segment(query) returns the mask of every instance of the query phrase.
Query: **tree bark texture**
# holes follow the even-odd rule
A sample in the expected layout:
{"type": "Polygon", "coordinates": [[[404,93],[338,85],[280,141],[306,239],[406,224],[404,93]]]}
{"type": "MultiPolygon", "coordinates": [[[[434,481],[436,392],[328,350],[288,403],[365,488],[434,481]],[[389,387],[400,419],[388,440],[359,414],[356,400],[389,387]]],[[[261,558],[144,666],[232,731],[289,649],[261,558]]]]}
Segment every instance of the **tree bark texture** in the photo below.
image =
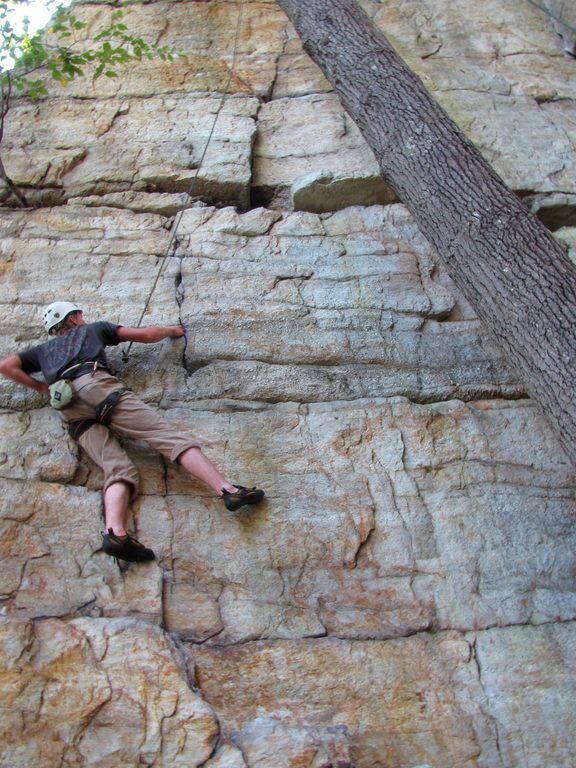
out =
{"type": "Polygon", "coordinates": [[[493,338],[511,362],[527,390],[554,429],[572,462],[576,465],[576,407],[572,393],[576,374],[576,269],[549,232],[504,183],[426,90],[355,0],[278,0],[303,42],[304,48],[324,73],[376,156],[383,177],[404,203],[493,338]]]}

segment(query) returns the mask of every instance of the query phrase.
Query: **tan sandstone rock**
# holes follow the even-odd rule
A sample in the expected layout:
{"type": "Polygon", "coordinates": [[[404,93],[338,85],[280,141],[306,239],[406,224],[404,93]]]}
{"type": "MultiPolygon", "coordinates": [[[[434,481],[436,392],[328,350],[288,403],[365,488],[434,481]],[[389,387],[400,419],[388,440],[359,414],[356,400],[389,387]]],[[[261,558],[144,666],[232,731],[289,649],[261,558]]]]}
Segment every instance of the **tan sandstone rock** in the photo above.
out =
{"type": "MultiPolygon", "coordinates": [[[[6,119],[2,159],[32,205],[19,210],[4,185],[0,215],[0,357],[41,340],[41,308],[56,297],[80,302],[88,317],[133,325],[184,322],[186,338],[108,350],[111,363],[130,387],[180,429],[189,431],[231,481],[264,487],[267,500],[252,510],[228,514],[214,492],[137,441],[125,443],[140,472],[141,492],[132,509],[131,527],[158,559],[123,571],[101,551],[102,473],[78,450],[42,397],[2,379],[0,388],[0,764],[4,768],[156,766],[160,768],[429,768],[537,768],[570,765],[576,750],[574,731],[575,521],[574,473],[549,428],[394,194],[377,181],[376,162],[275,1],[160,0],[124,8],[130,27],[187,54],[174,62],[144,61],[115,78],[81,79],[34,104],[17,98],[6,119]]],[[[472,4],[470,0],[360,1],[364,8],[478,148],[574,256],[574,64],[551,18],[525,0],[472,4]]],[[[112,7],[92,1],[74,8],[86,22],[85,43],[107,22],[112,7]]]]}
{"type": "Polygon", "coordinates": [[[191,691],[175,657],[175,650],[163,634],[149,624],[123,619],[110,621],[79,619],[72,622],[44,621],[35,624],[3,620],[0,626],[0,683],[3,713],[1,731],[0,759],[3,765],[45,766],[51,764],[115,766],[122,765],[201,766],[210,755],[217,732],[217,724],[209,705],[191,691]]]}

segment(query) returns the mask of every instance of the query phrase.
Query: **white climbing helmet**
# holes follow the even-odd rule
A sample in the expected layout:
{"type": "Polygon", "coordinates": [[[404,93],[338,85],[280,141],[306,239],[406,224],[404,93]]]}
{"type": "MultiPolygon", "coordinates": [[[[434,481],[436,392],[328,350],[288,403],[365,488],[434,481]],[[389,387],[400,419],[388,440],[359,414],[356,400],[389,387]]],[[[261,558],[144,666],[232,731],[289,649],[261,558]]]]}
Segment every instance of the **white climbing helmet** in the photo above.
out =
{"type": "Polygon", "coordinates": [[[45,308],[43,314],[43,324],[46,331],[50,333],[51,329],[64,320],[71,312],[82,311],[77,305],[66,301],[58,301],[52,303],[45,308]]]}

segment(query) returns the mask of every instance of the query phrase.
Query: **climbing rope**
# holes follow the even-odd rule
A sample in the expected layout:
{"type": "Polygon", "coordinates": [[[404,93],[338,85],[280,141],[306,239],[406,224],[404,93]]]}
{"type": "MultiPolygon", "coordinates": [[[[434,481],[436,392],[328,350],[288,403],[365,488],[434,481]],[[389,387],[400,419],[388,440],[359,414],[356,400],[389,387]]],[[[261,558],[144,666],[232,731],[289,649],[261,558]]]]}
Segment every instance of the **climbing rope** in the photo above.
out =
{"type": "Polygon", "coordinates": [[[547,15],[555,21],[560,23],[567,29],[571,31],[576,33],[576,27],[570,24],[560,16],[556,14],[547,8],[543,6],[535,0],[527,0],[527,2],[547,15]]]}
{"type": "MultiPolygon", "coordinates": [[[[185,196],[184,201],[174,220],[170,238],[165,253],[160,259],[160,265],[138,321],[136,327],[140,326],[150,304],[151,299],[162,274],[173,244],[185,209],[192,196],[192,190],[200,169],[202,165],[215,130],[216,125],[231,83],[235,71],[244,0],[240,0],[239,5],[234,40],[232,58],[225,87],[222,92],[214,118],[198,164],[185,196]]],[[[128,360],[133,342],[130,342],[127,349],[123,354],[124,361],[128,360]]]]}

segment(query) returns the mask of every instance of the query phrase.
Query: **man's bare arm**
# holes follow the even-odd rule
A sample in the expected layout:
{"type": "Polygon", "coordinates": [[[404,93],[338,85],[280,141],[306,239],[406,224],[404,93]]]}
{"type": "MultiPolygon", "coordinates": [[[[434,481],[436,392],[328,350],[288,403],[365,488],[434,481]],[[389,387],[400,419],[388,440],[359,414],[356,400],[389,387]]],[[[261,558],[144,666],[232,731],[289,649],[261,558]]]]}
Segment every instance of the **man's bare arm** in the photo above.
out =
{"type": "Polygon", "coordinates": [[[179,324],[170,326],[151,326],[139,328],[123,326],[118,327],[117,337],[122,341],[145,343],[154,343],[162,340],[166,338],[179,338],[185,336],[185,330],[183,326],[179,324]]]}
{"type": "Polygon", "coordinates": [[[44,382],[35,379],[22,370],[20,357],[16,354],[14,354],[0,360],[0,374],[5,377],[17,383],[21,384],[42,394],[49,394],[48,385],[44,382]]]}

